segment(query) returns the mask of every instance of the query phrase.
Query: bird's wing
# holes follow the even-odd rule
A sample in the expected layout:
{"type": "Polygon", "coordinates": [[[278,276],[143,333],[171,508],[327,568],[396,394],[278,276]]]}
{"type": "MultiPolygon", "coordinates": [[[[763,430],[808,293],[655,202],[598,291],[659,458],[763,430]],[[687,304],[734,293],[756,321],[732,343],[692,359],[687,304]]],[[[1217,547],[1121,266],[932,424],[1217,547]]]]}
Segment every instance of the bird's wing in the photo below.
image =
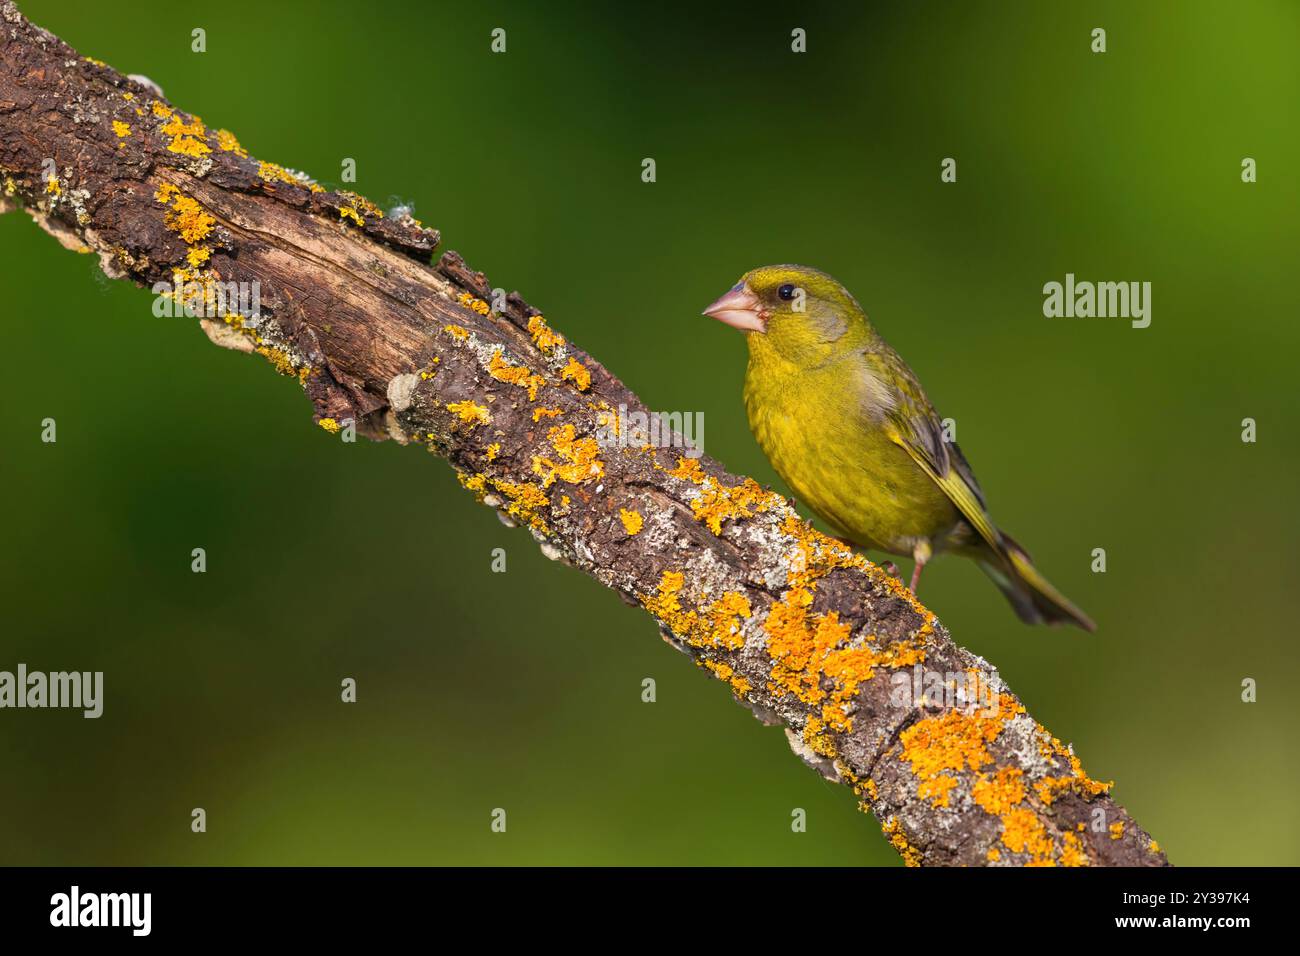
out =
{"type": "Polygon", "coordinates": [[[944,492],[985,541],[996,550],[1000,549],[1001,536],[988,516],[983,495],[970,466],[957,444],[944,440],[942,423],[913,373],[896,353],[890,351],[868,354],[868,360],[878,367],[881,379],[889,385],[891,401],[885,404],[883,424],[887,435],[906,450],[917,463],[944,492]]]}

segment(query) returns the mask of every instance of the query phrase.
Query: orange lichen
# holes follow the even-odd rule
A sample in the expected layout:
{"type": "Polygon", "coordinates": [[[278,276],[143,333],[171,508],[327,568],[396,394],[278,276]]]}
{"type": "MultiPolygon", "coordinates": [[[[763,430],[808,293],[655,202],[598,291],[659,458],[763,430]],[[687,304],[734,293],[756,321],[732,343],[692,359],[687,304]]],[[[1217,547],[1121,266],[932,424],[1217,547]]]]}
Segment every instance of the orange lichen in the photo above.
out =
{"type": "Polygon", "coordinates": [[[720,679],[728,682],[737,696],[743,696],[751,687],[750,682],[744,677],[736,673],[731,665],[710,660],[703,660],[702,665],[713,673],[720,679]]]}
{"type": "Polygon", "coordinates": [[[542,417],[556,417],[562,414],[562,410],[558,408],[549,408],[541,407],[533,410],[532,418],[534,423],[538,422],[542,417]]]}
{"type": "Polygon", "coordinates": [[[443,327],[443,331],[459,342],[464,342],[467,338],[469,334],[468,330],[458,325],[450,324],[443,327]]]}
{"type": "Polygon", "coordinates": [[[494,487],[508,498],[507,512],[510,516],[524,521],[535,530],[546,534],[548,530],[541,516],[541,509],[549,505],[549,498],[543,490],[533,485],[525,483],[516,483],[498,480],[493,482],[494,487]]]}
{"type": "Polygon", "coordinates": [[[62,188],[59,180],[57,176],[48,176],[45,192],[56,197],[62,195],[62,188]]]}
{"type": "Polygon", "coordinates": [[[986,859],[991,862],[996,862],[1000,861],[1001,853],[997,847],[990,847],[986,854],[986,859]]]}
{"type": "Polygon", "coordinates": [[[458,295],[457,300],[459,304],[471,310],[480,315],[486,316],[491,310],[487,302],[472,295],[466,292],[463,292],[458,295]]]}
{"type": "Polygon", "coordinates": [[[151,109],[154,116],[163,119],[173,116],[174,110],[157,100],[151,101],[151,109]]]}
{"type": "Polygon", "coordinates": [[[679,457],[676,467],[666,472],[669,476],[697,484],[701,484],[708,477],[701,469],[697,458],[679,457]]]}
{"type": "Polygon", "coordinates": [[[365,226],[365,221],[354,207],[350,206],[344,206],[339,208],[339,214],[342,219],[351,219],[359,226],[365,226]]]}
{"type": "Polygon", "coordinates": [[[628,536],[634,536],[640,532],[643,526],[644,520],[642,515],[635,510],[621,509],[619,515],[622,523],[628,536]]]}
{"type": "Polygon", "coordinates": [[[604,473],[604,464],[599,457],[599,446],[595,439],[589,437],[577,438],[575,427],[571,424],[552,427],[548,433],[548,438],[559,459],[540,456],[533,456],[532,472],[543,478],[542,488],[549,488],[557,479],[573,484],[581,484],[601,477],[604,473]]]}
{"type": "Polygon", "coordinates": [[[1117,821],[1108,827],[1109,835],[1111,840],[1118,840],[1122,838],[1124,830],[1124,825],[1122,821],[1117,821]]]}
{"type": "Polygon", "coordinates": [[[930,799],[934,806],[943,807],[949,807],[949,798],[951,790],[957,786],[957,780],[950,776],[941,774],[919,783],[917,792],[919,798],[930,799]]]}
{"type": "Polygon", "coordinates": [[[1044,802],[1050,804],[1055,795],[1055,791],[1072,790],[1088,799],[1106,793],[1113,785],[1113,781],[1103,782],[1092,779],[1083,768],[1080,759],[1056,737],[1040,724],[1036,724],[1035,733],[1040,755],[1051,762],[1064,763],[1069,767],[1070,776],[1046,778],[1035,786],[1040,789],[1039,796],[1044,802]]]}
{"type": "Polygon", "coordinates": [[[872,678],[876,669],[911,666],[924,658],[924,651],[916,645],[904,644],[880,650],[865,642],[856,646],[848,645],[852,627],[840,621],[838,611],[815,615],[809,612],[813,597],[811,584],[789,588],[771,607],[763,625],[767,637],[766,648],[772,660],[770,689],[778,696],[792,695],[805,703],[821,705],[821,717],[829,728],[836,731],[851,731],[852,722],[846,711],[863,682],[872,678]],[[824,685],[826,679],[832,684],[829,692],[824,685]]]}
{"type": "Polygon", "coordinates": [[[530,369],[524,366],[513,366],[504,361],[502,348],[497,348],[493,353],[489,362],[488,369],[489,374],[497,380],[518,386],[527,390],[530,402],[535,400],[538,391],[546,382],[544,377],[535,373],[530,369]]]}
{"type": "Polygon", "coordinates": [[[119,120],[112,121],[112,127],[118,138],[125,138],[130,135],[131,131],[130,124],[119,120]]]}
{"type": "Polygon", "coordinates": [[[562,335],[549,328],[542,315],[538,314],[531,317],[527,324],[527,328],[539,350],[548,355],[556,349],[565,345],[566,341],[562,335]]]}
{"type": "Polygon", "coordinates": [[[561,379],[572,381],[581,392],[589,389],[591,381],[591,374],[583,365],[574,358],[570,358],[568,363],[561,372],[561,379]]]}
{"type": "Polygon", "coordinates": [[[1023,778],[1023,772],[1020,768],[1008,766],[1001,769],[995,775],[981,774],[972,787],[972,800],[990,814],[999,816],[1022,802],[1027,794],[1023,778]]]}
{"type": "Polygon", "coordinates": [[[714,534],[721,534],[722,522],[733,519],[751,517],[776,505],[782,501],[779,495],[763,490],[752,478],[746,478],[737,486],[725,487],[714,478],[705,484],[703,492],[690,503],[696,518],[707,525],[714,534]]]}
{"type": "Polygon", "coordinates": [[[319,427],[332,434],[336,433],[340,430],[340,426],[336,419],[328,417],[318,420],[319,427]]]}
{"type": "Polygon", "coordinates": [[[230,152],[241,158],[248,158],[248,151],[242,147],[234,134],[227,130],[221,128],[216,134],[218,147],[223,151],[230,152]]]}
{"type": "Polygon", "coordinates": [[[166,148],[172,152],[197,158],[201,158],[211,152],[211,148],[205,143],[206,128],[198,117],[192,117],[190,122],[186,123],[179,114],[173,113],[165,124],[160,129],[161,134],[172,137],[166,148]]]}
{"type": "Polygon", "coordinates": [[[300,181],[287,170],[278,164],[264,161],[259,161],[258,174],[261,179],[268,182],[280,182],[293,185],[301,185],[300,181]]]}
{"type": "Polygon", "coordinates": [[[350,201],[350,205],[365,215],[378,219],[384,218],[384,211],[365,197],[357,193],[349,191],[340,191],[338,195],[350,201]]]}
{"type": "Polygon", "coordinates": [[[491,421],[487,408],[479,405],[469,399],[459,402],[447,404],[445,407],[455,415],[471,429],[491,421]]]}
{"type": "Polygon", "coordinates": [[[1081,841],[1076,833],[1066,832],[1063,836],[1059,861],[1062,866],[1071,867],[1085,867],[1090,865],[1090,861],[1081,841]]]}
{"type": "Polygon", "coordinates": [[[195,246],[188,251],[186,257],[187,261],[191,267],[198,268],[207,262],[212,252],[208,248],[201,246],[195,246]]]}
{"type": "Polygon", "coordinates": [[[955,709],[921,720],[903,732],[900,738],[901,745],[900,758],[910,763],[913,774],[924,781],[945,770],[978,770],[994,761],[987,748],[1001,732],[1007,720],[1023,711],[1023,707],[1007,694],[1001,694],[996,714],[989,716],[981,712],[967,714],[955,709]]]}
{"type": "Polygon", "coordinates": [[[748,599],[740,592],[726,592],[716,601],[698,611],[683,607],[680,600],[685,581],[683,572],[664,571],[655,594],[640,597],[644,607],[690,645],[698,647],[717,647],[735,650],[744,645],[742,630],[743,622],[751,616],[752,612],[748,599]]]}
{"type": "Polygon", "coordinates": [[[501,448],[501,443],[491,443],[486,450],[486,458],[488,462],[494,461],[499,455],[501,448]]]}
{"type": "MultiPolygon", "coordinates": [[[[155,200],[170,207],[164,218],[165,223],[169,229],[179,234],[188,245],[194,245],[207,238],[215,224],[216,220],[203,210],[202,206],[195,200],[185,195],[173,184],[165,182],[160,185],[155,193],[155,200]]],[[[199,263],[190,263],[196,267],[199,263]]]]}
{"type": "Polygon", "coordinates": [[[882,825],[882,831],[890,843],[901,855],[906,866],[911,867],[920,867],[922,860],[921,852],[911,844],[904,833],[901,823],[896,818],[892,818],[882,825]]]}
{"type": "Polygon", "coordinates": [[[1029,854],[1030,859],[1026,866],[1054,866],[1053,852],[1054,846],[1044,823],[1032,809],[1022,807],[1010,810],[1001,816],[1003,824],[1002,843],[1013,852],[1029,854]]]}

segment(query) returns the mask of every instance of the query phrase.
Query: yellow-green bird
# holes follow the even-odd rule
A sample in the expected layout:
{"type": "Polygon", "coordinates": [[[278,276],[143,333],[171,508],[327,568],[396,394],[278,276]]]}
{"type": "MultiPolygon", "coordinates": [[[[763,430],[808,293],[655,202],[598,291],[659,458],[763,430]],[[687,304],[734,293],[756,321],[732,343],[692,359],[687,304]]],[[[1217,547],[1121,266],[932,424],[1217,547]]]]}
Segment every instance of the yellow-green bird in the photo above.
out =
{"type": "Polygon", "coordinates": [[[975,559],[1001,589],[1021,619],[1030,623],[1069,622],[1092,632],[1096,625],[1037,572],[1026,552],[993,524],[973,472],[956,443],[946,439],[943,425],[909,366],[875,331],[860,305],[837,280],[819,271],[797,265],[771,265],[753,270],[703,313],[745,332],[750,354],[743,393],[751,429],[773,466],[795,493],[842,538],[863,547],[915,559],[911,587],[915,593],[922,569],[932,556],[945,550],[975,559]]]}

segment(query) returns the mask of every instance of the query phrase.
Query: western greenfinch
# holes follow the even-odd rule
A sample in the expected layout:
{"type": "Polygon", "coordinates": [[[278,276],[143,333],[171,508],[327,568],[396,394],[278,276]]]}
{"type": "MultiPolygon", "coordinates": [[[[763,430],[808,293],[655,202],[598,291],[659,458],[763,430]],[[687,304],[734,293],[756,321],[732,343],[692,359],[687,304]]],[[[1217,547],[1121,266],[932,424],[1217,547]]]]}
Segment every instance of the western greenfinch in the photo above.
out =
{"type": "Polygon", "coordinates": [[[956,443],[947,439],[943,425],[911,369],[875,331],[861,307],[840,283],[820,271],[796,265],[774,265],[753,270],[703,313],[745,332],[750,354],[743,394],[751,430],[774,467],[794,492],[842,538],[861,547],[913,558],[912,590],[916,592],[921,571],[933,555],[946,551],[973,558],[1002,590],[1021,619],[1032,624],[1068,622],[1090,631],[1096,626],[1035,569],[1026,551],[993,524],[972,470],[956,443]]]}

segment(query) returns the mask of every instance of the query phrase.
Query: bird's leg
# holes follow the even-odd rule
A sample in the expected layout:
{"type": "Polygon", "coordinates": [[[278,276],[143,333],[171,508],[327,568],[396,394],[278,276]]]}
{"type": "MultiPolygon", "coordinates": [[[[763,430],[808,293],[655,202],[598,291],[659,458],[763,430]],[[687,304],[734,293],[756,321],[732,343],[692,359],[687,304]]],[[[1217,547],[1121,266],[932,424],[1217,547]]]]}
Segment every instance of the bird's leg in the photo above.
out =
{"type": "Polygon", "coordinates": [[[891,561],[885,561],[880,565],[890,577],[900,578],[898,567],[891,561]]]}
{"type": "Polygon", "coordinates": [[[932,549],[928,541],[920,541],[915,545],[913,554],[915,563],[911,580],[911,588],[913,595],[917,597],[919,581],[922,570],[932,555],[932,549]]]}

